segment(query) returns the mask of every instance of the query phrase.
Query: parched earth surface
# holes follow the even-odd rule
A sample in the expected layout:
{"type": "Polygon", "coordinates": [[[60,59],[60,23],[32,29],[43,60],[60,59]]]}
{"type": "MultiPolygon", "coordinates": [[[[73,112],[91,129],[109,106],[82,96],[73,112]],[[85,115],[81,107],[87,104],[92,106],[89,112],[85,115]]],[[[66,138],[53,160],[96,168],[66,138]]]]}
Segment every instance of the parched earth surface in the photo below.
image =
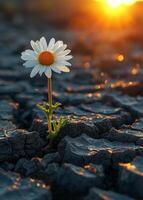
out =
{"type": "MultiPolygon", "coordinates": [[[[29,16],[6,16],[1,13],[0,40],[0,200],[92,200],[124,200],[143,199],[143,70],[142,66],[143,54],[141,50],[143,43],[136,45],[136,52],[130,51],[125,55],[127,59],[122,62],[115,59],[113,55],[117,48],[124,47],[124,40],[120,42],[114,41],[110,41],[113,49],[107,57],[103,40],[102,53],[95,51],[98,46],[93,34],[83,39],[79,39],[79,35],[71,29],[62,29],[40,23],[41,18],[33,24],[29,16]],[[44,34],[48,39],[53,36],[68,43],[74,57],[71,73],[53,76],[53,86],[54,90],[53,95],[54,102],[61,102],[62,106],[54,115],[55,118],[62,116],[68,119],[69,123],[61,130],[57,138],[54,142],[53,147],[49,148],[47,137],[47,123],[43,114],[36,106],[36,104],[47,100],[47,82],[46,78],[37,77],[33,79],[29,78],[29,71],[23,67],[20,58],[20,52],[29,47],[29,41],[32,39],[37,39],[44,34]]],[[[132,42],[128,37],[126,45],[132,45],[137,41],[132,37],[132,42]]]]}

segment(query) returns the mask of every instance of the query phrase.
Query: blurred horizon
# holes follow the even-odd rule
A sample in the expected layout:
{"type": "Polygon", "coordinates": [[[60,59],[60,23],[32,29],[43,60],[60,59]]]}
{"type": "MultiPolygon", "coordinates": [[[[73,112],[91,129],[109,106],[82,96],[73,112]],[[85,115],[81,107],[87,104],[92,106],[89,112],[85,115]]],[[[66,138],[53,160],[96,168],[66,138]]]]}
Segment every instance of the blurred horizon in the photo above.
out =
{"type": "MultiPolygon", "coordinates": [[[[142,14],[138,11],[142,11],[143,5],[143,1],[138,1],[131,5],[127,7],[124,11],[125,12],[120,12],[115,7],[115,13],[117,14],[113,14],[113,9],[111,10],[108,5],[106,0],[102,0],[98,1],[94,0],[78,0],[78,3],[77,0],[60,0],[60,4],[57,0],[24,0],[26,1],[18,0],[10,0],[12,1],[6,0],[1,0],[0,3],[0,10],[6,14],[9,14],[14,15],[14,13],[18,12],[22,14],[27,13],[37,13],[37,14],[46,16],[50,17],[49,20],[53,19],[52,18],[56,20],[57,18],[63,20],[64,20],[65,17],[68,20],[74,16],[87,16],[95,19],[102,18],[102,15],[111,15],[112,18],[118,18],[117,15],[123,16],[126,12],[129,15],[131,15],[136,18],[141,18],[142,21],[142,14]],[[105,12],[108,10],[108,13],[105,12]]],[[[126,19],[122,19],[123,21],[126,19]]],[[[108,19],[103,19],[106,20],[108,19]]],[[[96,20],[95,21],[96,24],[96,20]]]]}
{"type": "Polygon", "coordinates": [[[57,39],[62,39],[69,43],[74,54],[79,55],[83,55],[85,58],[85,63],[93,62],[89,65],[103,66],[107,60],[114,60],[116,59],[123,63],[127,61],[129,65],[138,64],[142,63],[143,47],[143,39],[142,35],[143,29],[143,19],[142,14],[143,6],[143,2],[139,1],[129,6],[123,6],[114,9],[107,5],[106,1],[80,0],[60,0],[60,4],[58,0],[27,0],[23,1],[17,0],[2,0],[0,3],[0,9],[4,15],[2,17],[7,18],[10,24],[5,24],[6,27],[11,25],[17,29],[24,29],[33,35],[33,39],[43,35],[45,29],[49,38],[51,28],[52,26],[55,30],[52,36],[57,37],[59,30],[64,33],[57,39]],[[66,40],[66,35],[70,36],[71,39],[66,40]],[[104,64],[100,64],[102,59],[104,64]],[[120,60],[120,57],[124,58],[120,60]]]}

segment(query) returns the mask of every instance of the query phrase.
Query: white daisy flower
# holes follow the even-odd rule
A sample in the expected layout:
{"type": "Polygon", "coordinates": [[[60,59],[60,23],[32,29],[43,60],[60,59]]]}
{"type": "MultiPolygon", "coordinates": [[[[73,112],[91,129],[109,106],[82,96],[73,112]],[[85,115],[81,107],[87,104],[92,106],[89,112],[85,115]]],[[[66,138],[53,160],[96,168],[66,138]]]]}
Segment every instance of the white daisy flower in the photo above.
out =
{"type": "Polygon", "coordinates": [[[51,78],[52,74],[52,70],[53,71],[57,73],[66,72],[70,72],[70,69],[66,66],[70,66],[72,65],[68,62],[72,57],[72,56],[68,54],[72,51],[68,49],[66,49],[67,47],[68,46],[61,41],[57,41],[57,43],[54,38],[51,39],[48,45],[44,36],[38,41],[34,42],[33,40],[30,42],[32,47],[32,50],[29,49],[22,52],[21,60],[22,58],[25,62],[23,65],[27,68],[33,68],[31,72],[30,77],[33,78],[38,72],[41,76],[43,73],[49,78],[51,78]]]}

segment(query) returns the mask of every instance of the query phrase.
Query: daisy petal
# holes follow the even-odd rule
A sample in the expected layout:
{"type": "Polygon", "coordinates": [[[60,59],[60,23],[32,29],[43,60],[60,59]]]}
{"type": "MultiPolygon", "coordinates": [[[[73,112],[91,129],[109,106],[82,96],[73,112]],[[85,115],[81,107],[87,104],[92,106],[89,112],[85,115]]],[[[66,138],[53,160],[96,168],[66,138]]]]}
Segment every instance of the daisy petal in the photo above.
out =
{"type": "Polygon", "coordinates": [[[35,66],[37,63],[37,62],[33,60],[29,60],[27,61],[23,64],[26,68],[30,68],[35,66]]]}
{"type": "Polygon", "coordinates": [[[30,77],[32,78],[37,74],[39,70],[39,66],[37,65],[36,65],[31,72],[30,77]]]}
{"type": "Polygon", "coordinates": [[[36,56],[35,52],[33,52],[35,51],[31,52],[27,51],[29,52],[26,51],[24,52],[23,53],[22,51],[21,56],[25,56],[23,57],[28,56],[29,56],[33,58],[33,60],[36,56]]]}
{"type": "Polygon", "coordinates": [[[63,46],[62,46],[58,48],[54,51],[56,54],[57,54],[63,51],[63,46]]]}
{"type": "Polygon", "coordinates": [[[33,40],[30,42],[31,46],[35,52],[39,53],[40,52],[40,48],[38,44],[38,41],[34,42],[33,40]]]}
{"type": "Polygon", "coordinates": [[[43,46],[41,45],[40,41],[37,40],[35,44],[35,46],[37,50],[37,52],[41,52],[43,50],[43,46]]]}
{"type": "Polygon", "coordinates": [[[63,60],[64,61],[57,61],[55,65],[58,66],[56,65],[60,66],[65,65],[63,66],[67,65],[65,66],[71,66],[71,63],[68,62],[63,60]]]}
{"type": "Polygon", "coordinates": [[[73,58],[73,56],[69,55],[70,56],[65,56],[65,60],[69,60],[73,58]]]}
{"type": "Polygon", "coordinates": [[[41,42],[40,41],[36,41],[36,45],[35,43],[37,49],[40,49],[40,52],[43,51],[43,46],[41,42]]]}
{"type": "Polygon", "coordinates": [[[63,51],[68,47],[66,46],[68,45],[64,44],[62,50],[63,51]]]}
{"type": "Polygon", "coordinates": [[[27,49],[29,50],[25,50],[25,51],[20,54],[22,55],[31,55],[36,56],[36,54],[33,50],[27,49]]]}
{"type": "Polygon", "coordinates": [[[32,39],[30,42],[31,46],[33,49],[34,51],[35,49],[34,50],[35,47],[35,43],[32,39]]]}
{"type": "Polygon", "coordinates": [[[21,59],[26,60],[24,61],[29,60],[34,60],[35,58],[36,57],[32,55],[28,55],[24,54],[21,56],[21,59]]]}
{"type": "Polygon", "coordinates": [[[46,78],[51,78],[52,74],[51,68],[49,67],[48,67],[45,73],[45,75],[48,77],[46,78]]]}
{"type": "Polygon", "coordinates": [[[59,56],[66,56],[67,55],[72,51],[68,49],[67,50],[59,52],[59,53],[56,54],[59,56]]]}
{"type": "Polygon", "coordinates": [[[40,40],[41,45],[42,43],[43,50],[47,50],[47,43],[45,37],[42,37],[40,40]]]}
{"type": "Polygon", "coordinates": [[[57,56],[56,62],[57,61],[65,61],[69,60],[73,58],[73,56],[57,56]]]}
{"type": "Polygon", "coordinates": [[[54,46],[55,44],[55,39],[53,37],[50,41],[47,49],[51,50],[54,46]]]}
{"type": "Polygon", "coordinates": [[[61,41],[57,41],[54,46],[52,50],[55,51],[60,47],[63,46],[63,42],[61,41]]]}
{"type": "Polygon", "coordinates": [[[68,67],[64,66],[61,66],[57,67],[60,71],[65,72],[70,72],[70,69],[68,67]]]}
{"type": "Polygon", "coordinates": [[[55,72],[60,74],[62,72],[55,66],[51,66],[51,69],[55,72]]]}
{"type": "Polygon", "coordinates": [[[47,67],[43,66],[40,66],[40,68],[39,72],[40,76],[46,71],[47,67]]]}

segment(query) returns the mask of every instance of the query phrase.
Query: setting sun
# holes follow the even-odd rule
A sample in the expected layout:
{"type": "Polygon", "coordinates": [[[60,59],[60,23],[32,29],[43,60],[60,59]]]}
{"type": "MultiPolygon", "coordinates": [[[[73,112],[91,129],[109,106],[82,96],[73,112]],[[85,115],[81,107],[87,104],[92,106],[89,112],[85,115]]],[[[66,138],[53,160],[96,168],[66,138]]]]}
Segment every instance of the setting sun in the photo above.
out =
{"type": "Polygon", "coordinates": [[[111,7],[116,8],[120,6],[121,6],[122,2],[122,0],[107,0],[108,5],[111,7]]]}
{"type": "Polygon", "coordinates": [[[124,6],[125,5],[126,6],[127,5],[131,5],[135,3],[135,0],[107,0],[108,5],[113,8],[117,8],[123,5],[124,6]]]}

